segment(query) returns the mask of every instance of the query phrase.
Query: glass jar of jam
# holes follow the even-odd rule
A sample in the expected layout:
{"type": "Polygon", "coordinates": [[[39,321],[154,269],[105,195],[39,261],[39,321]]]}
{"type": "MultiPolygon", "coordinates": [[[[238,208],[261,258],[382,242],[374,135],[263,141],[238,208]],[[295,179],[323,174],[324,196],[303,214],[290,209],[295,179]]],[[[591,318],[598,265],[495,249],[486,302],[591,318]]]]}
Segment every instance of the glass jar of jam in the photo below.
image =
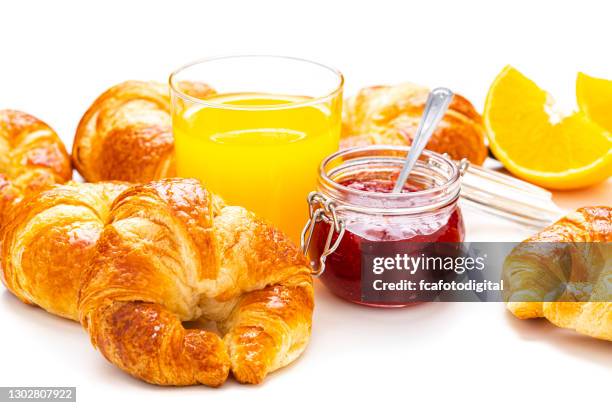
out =
{"type": "Polygon", "coordinates": [[[368,300],[362,290],[362,264],[364,255],[376,251],[383,253],[392,253],[410,244],[413,249],[421,244],[447,242],[463,242],[465,231],[461,211],[458,205],[462,172],[456,163],[442,155],[429,151],[424,152],[412,171],[401,193],[392,192],[397,177],[404,163],[409,147],[381,146],[369,146],[343,150],[328,157],[321,163],[317,191],[309,195],[311,217],[302,234],[302,244],[304,251],[308,253],[321,280],[332,293],[349,301],[370,306],[385,307],[400,307],[418,303],[405,298],[400,299],[368,300]]]}

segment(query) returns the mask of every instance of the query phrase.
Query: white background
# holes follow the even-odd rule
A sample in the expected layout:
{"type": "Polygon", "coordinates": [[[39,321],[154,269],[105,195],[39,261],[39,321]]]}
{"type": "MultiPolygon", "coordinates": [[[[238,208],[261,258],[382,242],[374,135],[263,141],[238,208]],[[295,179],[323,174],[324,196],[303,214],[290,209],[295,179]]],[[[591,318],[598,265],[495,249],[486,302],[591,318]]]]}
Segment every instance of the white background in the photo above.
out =
{"type": "MultiPolygon", "coordinates": [[[[490,82],[505,64],[511,63],[551,92],[568,111],[575,106],[574,83],[577,70],[612,79],[612,59],[610,52],[612,11],[604,2],[520,1],[496,2],[447,1],[389,2],[282,1],[140,2],[108,1],[95,2],[29,1],[3,2],[0,8],[0,107],[22,109],[50,123],[70,147],[77,121],[94,98],[111,85],[127,79],[166,79],[170,71],[186,62],[210,55],[254,52],[295,55],[337,66],[347,76],[346,95],[365,85],[411,81],[431,86],[447,86],[471,99],[480,111],[490,82]]],[[[259,406],[403,406],[609,406],[612,375],[612,345],[555,328],[543,321],[521,322],[510,316],[501,304],[432,304],[396,311],[374,310],[341,302],[317,284],[317,304],[311,345],[295,364],[269,377],[262,386],[242,386],[231,380],[219,390],[204,387],[166,388],[151,386],[134,380],[105,361],[90,345],[81,327],[22,304],[0,288],[0,386],[78,386],[78,406],[138,405],[259,406]]],[[[480,215],[468,214],[469,240],[511,240],[524,238],[528,231],[480,215]]],[[[558,204],[568,210],[586,204],[612,204],[612,182],[579,192],[554,195],[558,204]]]]}

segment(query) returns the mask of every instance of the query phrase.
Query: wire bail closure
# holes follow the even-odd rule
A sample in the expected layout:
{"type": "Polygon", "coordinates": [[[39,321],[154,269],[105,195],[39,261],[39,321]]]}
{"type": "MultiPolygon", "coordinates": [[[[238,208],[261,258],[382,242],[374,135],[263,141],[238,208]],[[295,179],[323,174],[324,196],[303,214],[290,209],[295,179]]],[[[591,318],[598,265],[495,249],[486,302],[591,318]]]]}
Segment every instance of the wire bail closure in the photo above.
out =
{"type": "Polygon", "coordinates": [[[314,191],[308,194],[309,218],[301,233],[301,248],[304,255],[308,255],[308,251],[310,247],[314,231],[317,224],[322,221],[330,225],[324,248],[319,257],[317,265],[316,260],[311,260],[311,265],[314,276],[319,276],[324,272],[326,258],[337,249],[343,237],[345,230],[345,221],[339,218],[336,211],[337,207],[335,202],[330,199],[326,199],[323,195],[314,191]],[[334,233],[338,236],[333,240],[334,233]]]}
{"type": "MultiPolygon", "coordinates": [[[[312,242],[313,234],[317,224],[322,221],[330,225],[325,244],[317,263],[314,259],[310,261],[314,276],[319,276],[324,272],[326,258],[337,249],[343,237],[345,230],[345,222],[337,215],[337,203],[318,192],[314,191],[309,193],[307,200],[309,207],[309,218],[304,227],[301,234],[301,246],[302,252],[306,257],[312,242]],[[334,233],[338,236],[333,240],[334,233]]],[[[460,174],[462,177],[469,167],[469,163],[465,158],[458,163],[460,174]]],[[[434,163],[428,163],[431,167],[434,163]]]]}

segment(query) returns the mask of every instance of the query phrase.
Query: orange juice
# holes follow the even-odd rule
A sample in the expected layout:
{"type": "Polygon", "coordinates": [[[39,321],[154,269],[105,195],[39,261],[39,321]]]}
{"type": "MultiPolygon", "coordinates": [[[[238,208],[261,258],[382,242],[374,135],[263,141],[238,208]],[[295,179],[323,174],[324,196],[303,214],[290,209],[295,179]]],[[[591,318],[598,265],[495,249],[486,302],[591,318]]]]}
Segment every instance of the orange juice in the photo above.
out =
{"type": "Polygon", "coordinates": [[[270,222],[286,233],[297,242],[308,214],[306,199],[309,192],[315,189],[319,165],[322,159],[338,149],[340,126],[340,109],[341,98],[332,101],[315,103],[310,98],[280,95],[243,93],[219,95],[206,100],[204,104],[191,106],[183,111],[174,111],[173,122],[178,176],[198,178],[212,191],[222,196],[228,204],[244,206],[270,222]]]}

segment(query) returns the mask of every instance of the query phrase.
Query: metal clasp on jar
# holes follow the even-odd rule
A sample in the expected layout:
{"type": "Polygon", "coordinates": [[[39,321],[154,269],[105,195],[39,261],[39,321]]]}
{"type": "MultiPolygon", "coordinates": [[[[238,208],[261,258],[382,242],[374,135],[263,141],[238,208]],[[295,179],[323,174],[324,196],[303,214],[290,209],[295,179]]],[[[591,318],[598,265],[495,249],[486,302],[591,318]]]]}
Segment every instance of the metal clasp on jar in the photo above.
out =
{"type": "MultiPolygon", "coordinates": [[[[303,254],[307,256],[317,224],[322,221],[326,223],[330,226],[325,242],[324,248],[317,260],[311,260],[311,265],[314,276],[319,276],[325,271],[325,262],[328,256],[334,252],[338,247],[343,237],[346,226],[344,221],[338,216],[337,211],[338,207],[336,203],[319,192],[311,192],[308,196],[309,214],[309,218],[301,234],[301,247],[303,254]],[[334,233],[338,236],[333,240],[334,233]]],[[[461,177],[463,176],[469,167],[469,163],[465,158],[457,163],[461,177]]],[[[440,166],[434,161],[429,161],[426,166],[440,166]]],[[[449,155],[445,154],[446,158],[449,155]]]]}
{"type": "Polygon", "coordinates": [[[312,192],[308,195],[309,213],[309,218],[301,234],[301,246],[303,254],[307,256],[310,245],[312,240],[316,225],[322,221],[330,225],[324,247],[319,257],[317,265],[316,260],[311,260],[311,264],[313,271],[313,275],[319,276],[324,272],[326,258],[337,249],[343,237],[345,230],[345,222],[338,216],[336,203],[317,192],[312,192]],[[333,240],[334,233],[338,236],[333,240]]]}

